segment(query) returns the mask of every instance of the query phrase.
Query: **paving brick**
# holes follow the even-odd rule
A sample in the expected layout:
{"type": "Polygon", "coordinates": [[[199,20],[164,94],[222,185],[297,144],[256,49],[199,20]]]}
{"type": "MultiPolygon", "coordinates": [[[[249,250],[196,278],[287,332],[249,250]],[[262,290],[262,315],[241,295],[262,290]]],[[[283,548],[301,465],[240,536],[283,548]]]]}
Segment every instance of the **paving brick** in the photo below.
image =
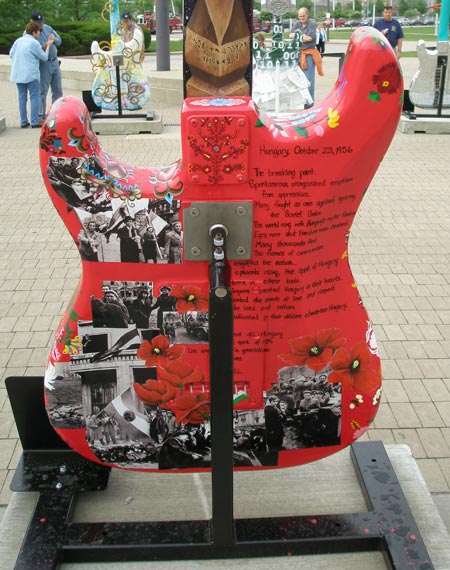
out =
{"type": "Polygon", "coordinates": [[[441,416],[435,404],[431,402],[425,402],[421,403],[412,403],[417,415],[420,419],[421,427],[445,427],[446,425],[441,416]]]}
{"type": "Polygon", "coordinates": [[[442,431],[438,428],[426,428],[418,430],[418,435],[423,445],[423,447],[428,457],[433,458],[444,458],[450,456],[450,448],[442,431]]]}
{"type": "Polygon", "coordinates": [[[433,459],[417,459],[417,463],[428,488],[431,493],[450,492],[450,487],[444,476],[437,460],[433,459]]]}
{"type": "Polygon", "coordinates": [[[419,458],[426,458],[427,454],[423,446],[418,434],[420,430],[416,429],[405,429],[397,429],[393,431],[395,442],[401,444],[405,444],[409,446],[413,455],[416,459],[419,458]]]}
{"type": "Polygon", "coordinates": [[[421,427],[421,423],[413,405],[409,403],[401,402],[397,402],[395,405],[395,415],[397,423],[399,428],[417,428],[421,427]]]}
{"type": "Polygon", "coordinates": [[[403,388],[407,394],[410,402],[424,402],[431,401],[431,398],[428,392],[425,388],[423,380],[413,379],[408,379],[402,381],[403,388]]]}
{"type": "Polygon", "coordinates": [[[398,380],[386,380],[384,377],[383,382],[383,396],[386,400],[388,402],[392,404],[396,402],[409,402],[409,399],[407,393],[404,389],[402,383],[398,380]]]}
{"type": "Polygon", "coordinates": [[[445,384],[443,380],[439,379],[426,379],[424,382],[424,386],[431,398],[434,402],[440,401],[444,402],[446,401],[450,401],[450,393],[445,384]]]}
{"type": "Polygon", "coordinates": [[[450,426],[450,401],[446,401],[448,402],[437,402],[436,405],[437,410],[438,410],[440,415],[443,419],[445,426],[450,426]]]}
{"type": "Polygon", "coordinates": [[[15,449],[16,444],[16,440],[6,439],[0,439],[0,469],[7,469],[15,449]]]}
{"type": "Polygon", "coordinates": [[[392,411],[390,405],[382,400],[378,410],[377,414],[373,423],[373,427],[377,429],[386,429],[399,427],[392,411]]]}
{"type": "Polygon", "coordinates": [[[442,369],[439,365],[438,361],[430,359],[417,359],[416,362],[420,369],[422,373],[422,378],[441,378],[445,375],[442,369]]]}

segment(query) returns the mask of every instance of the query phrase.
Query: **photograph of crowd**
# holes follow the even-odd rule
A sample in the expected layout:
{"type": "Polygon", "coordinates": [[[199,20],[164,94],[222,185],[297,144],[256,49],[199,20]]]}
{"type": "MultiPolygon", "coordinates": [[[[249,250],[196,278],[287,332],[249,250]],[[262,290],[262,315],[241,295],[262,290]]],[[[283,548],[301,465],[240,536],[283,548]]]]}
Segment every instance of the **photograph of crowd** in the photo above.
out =
{"type": "Polygon", "coordinates": [[[69,158],[50,156],[47,167],[47,176],[55,192],[72,208],[78,208],[90,213],[98,213],[112,210],[111,202],[107,192],[107,186],[103,180],[104,172],[94,155],[83,157],[73,157],[69,158]]]}
{"type": "Polygon", "coordinates": [[[111,206],[111,211],[92,214],[83,209],[74,208],[82,226],[77,238],[81,258],[85,261],[164,264],[182,264],[183,248],[183,235],[182,226],[179,220],[180,201],[173,201],[169,204],[166,200],[154,200],[144,199],[134,200],[132,207],[120,199],[114,199],[109,202],[111,206]]]}
{"type": "Polygon", "coordinates": [[[208,343],[208,312],[189,311],[179,315],[176,307],[177,299],[171,294],[172,290],[170,286],[164,284],[156,293],[152,282],[104,281],[102,285],[102,294],[98,297],[91,295],[92,322],[78,321],[79,330],[83,331],[83,338],[87,335],[91,343],[96,329],[120,329],[132,330],[140,329],[142,338],[150,339],[159,334],[165,335],[171,343],[184,344],[208,343]]]}
{"type": "Polygon", "coordinates": [[[328,376],[331,370],[325,369],[317,373],[305,366],[283,367],[279,372],[278,382],[273,383],[271,390],[267,391],[264,409],[267,445],[270,450],[293,449],[309,447],[340,445],[341,415],[341,406],[342,396],[340,383],[332,384],[328,383],[328,376]]]}
{"type": "MultiPolygon", "coordinates": [[[[135,386],[157,378],[156,368],[146,368],[144,362],[137,357],[136,351],[141,339],[132,339],[119,350],[111,350],[111,344],[115,339],[105,342],[106,356],[97,360],[95,351],[101,346],[96,340],[83,335],[83,352],[71,356],[71,363],[57,363],[53,377],[46,377],[48,392],[48,412],[55,427],[66,429],[86,428],[86,442],[98,458],[105,462],[123,466],[153,469],[176,469],[209,467],[211,459],[211,427],[208,419],[201,423],[177,422],[175,413],[168,406],[146,403],[139,399],[135,386]]],[[[328,370],[315,374],[305,367],[287,367],[280,370],[278,381],[274,383],[272,389],[264,393],[264,409],[236,410],[233,415],[233,452],[235,467],[277,466],[280,452],[305,448],[340,445],[341,398],[340,385],[330,385],[327,380],[328,370]]],[[[186,387],[187,393],[194,394],[207,393],[209,387],[202,382],[186,387]]]]}
{"type": "Polygon", "coordinates": [[[164,199],[136,199],[125,201],[119,198],[111,198],[111,180],[105,174],[95,155],[69,158],[50,156],[47,168],[47,175],[54,190],[76,213],[82,226],[77,238],[80,254],[83,260],[95,262],[160,263],[178,264],[182,262],[183,248],[183,234],[179,210],[181,201],[177,200],[168,201],[164,199]]]}

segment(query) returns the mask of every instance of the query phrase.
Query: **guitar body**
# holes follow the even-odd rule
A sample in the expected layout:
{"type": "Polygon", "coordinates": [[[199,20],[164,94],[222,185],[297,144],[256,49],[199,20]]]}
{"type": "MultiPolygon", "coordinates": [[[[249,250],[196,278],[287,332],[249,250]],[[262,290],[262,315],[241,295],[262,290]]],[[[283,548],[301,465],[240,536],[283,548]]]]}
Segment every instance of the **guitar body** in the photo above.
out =
{"type": "Polygon", "coordinates": [[[437,109],[439,100],[439,90],[441,81],[444,80],[444,92],[442,108],[450,108],[450,67],[448,64],[448,58],[450,51],[450,44],[448,41],[442,42],[438,42],[437,50],[433,50],[427,49],[424,40],[419,40],[417,47],[417,52],[420,64],[419,69],[414,76],[411,82],[409,94],[411,102],[417,107],[427,109],[437,109]],[[441,68],[438,63],[441,56],[446,58],[447,64],[444,68],[441,68]],[[444,71],[446,77],[440,77],[444,71]]]}
{"type": "Polygon", "coordinates": [[[373,331],[348,265],[349,230],[362,198],[393,137],[401,112],[402,80],[394,53],[374,28],[360,28],[352,35],[343,67],[333,90],[321,104],[298,114],[271,117],[259,112],[249,97],[186,99],[182,111],[183,160],[163,168],[136,168],[110,157],[92,131],[88,111],[79,99],[65,97],[54,104],[41,135],[41,166],[49,194],[79,249],[82,260],[82,279],[55,335],[45,377],[45,398],[51,424],[71,447],[91,460],[117,467],[150,471],[200,471],[210,469],[210,391],[208,328],[209,263],[195,240],[213,223],[225,223],[230,230],[227,243],[234,307],[234,375],[235,467],[243,470],[297,465],[322,458],[350,444],[366,431],[377,412],[381,389],[380,361],[373,331]]]}

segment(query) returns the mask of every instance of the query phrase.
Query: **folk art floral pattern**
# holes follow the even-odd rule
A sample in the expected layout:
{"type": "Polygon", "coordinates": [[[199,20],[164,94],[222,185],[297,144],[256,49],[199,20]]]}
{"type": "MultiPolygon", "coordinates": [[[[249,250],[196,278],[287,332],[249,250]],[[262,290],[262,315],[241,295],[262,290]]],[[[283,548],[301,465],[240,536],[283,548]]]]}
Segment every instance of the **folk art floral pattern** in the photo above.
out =
{"type": "Polygon", "coordinates": [[[376,340],[348,264],[348,242],[351,224],[364,193],[393,136],[401,110],[402,80],[393,52],[374,29],[354,32],[336,86],[324,101],[310,109],[286,116],[265,115],[245,97],[187,99],[182,110],[183,158],[166,167],[138,168],[111,157],[94,134],[87,110],[80,101],[66,96],[55,104],[43,128],[41,138],[41,164],[48,191],[79,250],[83,267],[82,280],[56,333],[46,372],[46,405],[52,425],[73,448],[94,461],[125,468],[147,470],[201,470],[210,468],[210,395],[213,378],[209,378],[208,309],[209,279],[208,262],[185,261],[184,217],[191,202],[253,202],[253,239],[251,260],[230,260],[234,308],[234,458],[236,468],[253,469],[295,465],[319,459],[353,442],[367,430],[376,413],[381,397],[381,370],[376,340]]]}

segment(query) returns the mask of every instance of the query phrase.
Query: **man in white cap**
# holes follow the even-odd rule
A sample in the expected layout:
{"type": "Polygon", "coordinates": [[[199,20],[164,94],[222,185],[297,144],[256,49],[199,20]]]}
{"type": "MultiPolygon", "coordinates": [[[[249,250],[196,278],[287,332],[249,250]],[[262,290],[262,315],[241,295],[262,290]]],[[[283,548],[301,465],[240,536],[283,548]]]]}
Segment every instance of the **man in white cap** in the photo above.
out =
{"type": "Polygon", "coordinates": [[[62,40],[56,31],[50,26],[44,23],[44,19],[40,11],[33,11],[29,20],[38,24],[41,31],[38,40],[45,51],[50,35],[54,35],[54,41],[49,50],[48,60],[40,62],[40,95],[39,118],[40,124],[43,124],[46,116],[47,96],[50,86],[52,95],[52,104],[63,95],[62,90],[62,84],[60,66],[57,54],[57,47],[61,45],[62,40]]]}

